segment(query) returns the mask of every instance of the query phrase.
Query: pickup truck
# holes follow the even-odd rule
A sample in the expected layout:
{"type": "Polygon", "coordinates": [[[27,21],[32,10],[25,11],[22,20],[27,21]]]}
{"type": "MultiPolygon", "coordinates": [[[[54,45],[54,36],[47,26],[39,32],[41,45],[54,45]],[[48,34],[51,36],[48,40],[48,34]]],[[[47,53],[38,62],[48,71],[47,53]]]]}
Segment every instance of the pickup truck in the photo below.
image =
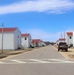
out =
{"type": "Polygon", "coordinates": [[[67,46],[66,42],[60,42],[58,45],[58,51],[61,50],[65,50],[67,53],[68,49],[68,44],[67,46]]]}

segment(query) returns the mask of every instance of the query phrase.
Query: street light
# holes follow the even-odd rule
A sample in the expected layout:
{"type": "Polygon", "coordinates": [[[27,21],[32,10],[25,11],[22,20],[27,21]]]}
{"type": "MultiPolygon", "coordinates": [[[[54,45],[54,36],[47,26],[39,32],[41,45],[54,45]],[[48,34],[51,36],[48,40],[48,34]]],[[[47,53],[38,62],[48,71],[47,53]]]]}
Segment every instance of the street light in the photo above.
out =
{"type": "Polygon", "coordinates": [[[2,23],[2,54],[3,52],[3,35],[4,29],[3,31],[4,25],[4,23],[2,23]]]}

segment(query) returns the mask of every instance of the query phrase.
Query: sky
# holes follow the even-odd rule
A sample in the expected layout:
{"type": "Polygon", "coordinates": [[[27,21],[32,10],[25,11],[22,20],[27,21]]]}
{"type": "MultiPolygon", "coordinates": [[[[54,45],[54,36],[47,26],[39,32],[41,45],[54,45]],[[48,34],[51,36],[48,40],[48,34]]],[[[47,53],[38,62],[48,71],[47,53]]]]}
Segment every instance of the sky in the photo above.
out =
{"type": "Polygon", "coordinates": [[[2,22],[4,22],[4,27],[18,27],[20,29],[21,33],[30,33],[32,37],[32,39],[40,39],[44,41],[49,41],[54,42],[58,40],[60,37],[61,39],[61,34],[63,38],[64,36],[64,32],[71,31],[73,31],[74,29],[74,0],[0,0],[0,27],[2,27],[1,24],[2,26],[2,22]]]}

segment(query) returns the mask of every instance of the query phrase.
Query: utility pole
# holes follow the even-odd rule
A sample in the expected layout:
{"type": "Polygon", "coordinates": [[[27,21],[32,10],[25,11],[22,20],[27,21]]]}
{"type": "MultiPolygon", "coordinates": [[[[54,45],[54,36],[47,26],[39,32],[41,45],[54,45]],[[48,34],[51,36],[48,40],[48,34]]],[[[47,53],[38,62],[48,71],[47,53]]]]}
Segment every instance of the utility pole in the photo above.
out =
{"type": "Polygon", "coordinates": [[[3,36],[4,28],[3,30],[4,26],[4,23],[2,23],[2,54],[3,52],[3,36]]]}
{"type": "Polygon", "coordinates": [[[62,32],[61,34],[61,39],[62,37],[62,32]]]}
{"type": "Polygon", "coordinates": [[[64,38],[65,40],[63,41],[66,41],[65,36],[65,31],[64,34],[64,38]]]}

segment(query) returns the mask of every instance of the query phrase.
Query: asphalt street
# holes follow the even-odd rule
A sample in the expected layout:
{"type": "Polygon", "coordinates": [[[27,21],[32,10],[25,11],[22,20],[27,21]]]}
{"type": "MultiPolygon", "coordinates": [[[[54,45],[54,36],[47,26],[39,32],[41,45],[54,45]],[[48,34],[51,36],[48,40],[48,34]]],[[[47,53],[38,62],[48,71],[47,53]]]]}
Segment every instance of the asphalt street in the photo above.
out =
{"type": "Polygon", "coordinates": [[[54,47],[50,45],[50,46],[40,48],[32,50],[32,51],[25,52],[21,54],[14,56],[13,56],[9,58],[5,58],[4,60],[0,60],[0,75],[74,75],[74,61],[69,60],[67,59],[58,52],[54,47]]]}

